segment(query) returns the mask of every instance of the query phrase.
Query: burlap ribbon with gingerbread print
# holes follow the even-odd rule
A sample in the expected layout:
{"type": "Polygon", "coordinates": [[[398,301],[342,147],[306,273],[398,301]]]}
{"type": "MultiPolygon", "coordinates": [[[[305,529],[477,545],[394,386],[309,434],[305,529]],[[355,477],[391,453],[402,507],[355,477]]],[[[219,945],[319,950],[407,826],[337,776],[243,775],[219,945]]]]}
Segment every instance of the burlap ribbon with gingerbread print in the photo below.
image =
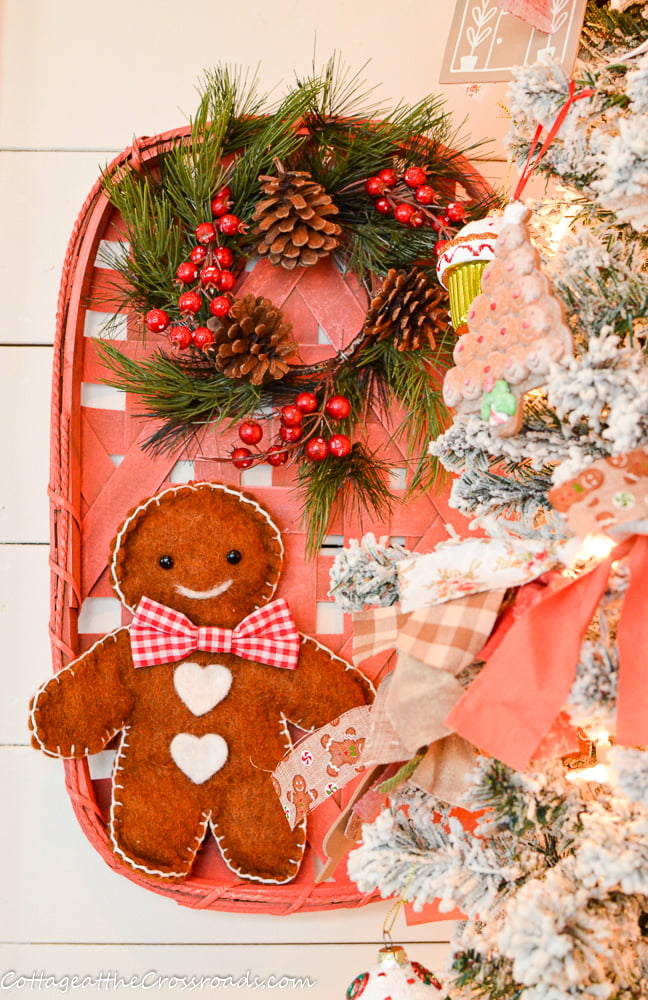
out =
{"type": "Polygon", "coordinates": [[[287,753],[272,774],[273,784],[291,828],[302,822],[309,811],[345,785],[365,769],[363,753],[369,729],[369,706],[360,706],[350,710],[308,736],[287,753]]]}

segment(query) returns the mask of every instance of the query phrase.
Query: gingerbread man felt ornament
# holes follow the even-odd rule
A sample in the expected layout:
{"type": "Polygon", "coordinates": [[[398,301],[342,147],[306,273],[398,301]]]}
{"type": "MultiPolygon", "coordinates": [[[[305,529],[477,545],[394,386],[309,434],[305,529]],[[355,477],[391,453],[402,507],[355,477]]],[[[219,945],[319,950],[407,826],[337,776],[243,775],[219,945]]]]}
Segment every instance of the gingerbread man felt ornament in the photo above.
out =
{"type": "Polygon", "coordinates": [[[526,223],[531,213],[521,202],[513,202],[506,207],[499,235],[495,243],[494,258],[488,263],[481,277],[481,293],[473,301],[467,315],[468,332],[459,337],[453,352],[455,366],[446,373],[443,389],[444,400],[461,417],[477,412],[500,437],[518,433],[522,420],[522,396],[530,390],[546,383],[550,365],[574,353],[571,333],[565,322],[562,305],[553,294],[549,280],[541,270],[539,253],[532,244],[526,223]]]}
{"type": "Polygon", "coordinates": [[[180,881],[189,873],[208,826],[228,867],[241,878],[268,883],[287,883],[297,874],[306,842],[305,819],[291,831],[272,784],[271,773],[290,745],[286,719],[309,731],[350,709],[371,701],[371,687],[362,675],[318,642],[298,632],[285,601],[272,599],[280,577],[284,551],[280,531],[253,496],[222,484],[198,483],[168,489],[135,507],[120,528],[112,546],[111,571],[117,597],[135,614],[132,623],[100,639],[93,647],[50,679],[33,698],[30,720],[34,744],[49,754],[69,758],[98,753],[119,733],[119,744],[113,773],[110,835],[113,851],[131,867],[155,879],[180,881]]]}

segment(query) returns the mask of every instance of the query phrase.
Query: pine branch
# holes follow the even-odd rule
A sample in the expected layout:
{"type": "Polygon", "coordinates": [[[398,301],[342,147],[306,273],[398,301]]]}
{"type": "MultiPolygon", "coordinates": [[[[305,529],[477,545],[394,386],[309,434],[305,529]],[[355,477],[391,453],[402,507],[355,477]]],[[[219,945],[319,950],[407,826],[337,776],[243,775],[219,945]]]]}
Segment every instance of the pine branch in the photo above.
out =
{"type": "MultiPolygon", "coordinates": [[[[389,386],[389,390],[402,406],[404,416],[395,433],[395,439],[405,444],[407,457],[416,461],[413,475],[408,487],[407,497],[418,490],[438,487],[443,478],[443,472],[436,458],[428,454],[429,441],[439,436],[450,422],[449,412],[443,401],[441,384],[444,371],[451,365],[451,359],[442,335],[440,348],[423,347],[418,351],[399,351],[389,339],[374,344],[365,352],[359,362],[361,369],[366,366],[383,386],[389,386]]],[[[383,409],[388,409],[383,399],[383,409]]]]}
{"type": "Polygon", "coordinates": [[[360,443],[355,443],[348,458],[338,458],[331,456],[316,464],[306,460],[300,464],[297,478],[302,495],[307,541],[307,554],[312,557],[322,544],[329,522],[337,511],[361,517],[364,511],[379,520],[385,520],[391,512],[393,500],[388,487],[389,465],[374,454],[369,454],[360,443]]]}
{"type": "Polygon", "coordinates": [[[180,260],[182,235],[176,224],[173,206],[165,190],[159,186],[147,172],[139,173],[130,168],[115,175],[103,174],[103,182],[107,195],[120,213],[125,225],[125,237],[130,252],[124,253],[122,244],[116,251],[104,251],[103,262],[120,275],[120,281],[114,286],[116,300],[141,313],[152,307],[174,308],[174,286],[175,270],[180,260]]]}
{"type": "Polygon", "coordinates": [[[108,385],[134,394],[142,402],[142,416],[163,422],[146,444],[156,452],[173,448],[182,440],[206,424],[236,421],[258,409],[265,402],[263,390],[244,380],[232,380],[212,370],[202,378],[195,378],[188,374],[176,360],[159,351],[147,358],[138,361],[128,358],[110,341],[96,341],[95,347],[102,362],[113,375],[105,380],[108,385]]]}

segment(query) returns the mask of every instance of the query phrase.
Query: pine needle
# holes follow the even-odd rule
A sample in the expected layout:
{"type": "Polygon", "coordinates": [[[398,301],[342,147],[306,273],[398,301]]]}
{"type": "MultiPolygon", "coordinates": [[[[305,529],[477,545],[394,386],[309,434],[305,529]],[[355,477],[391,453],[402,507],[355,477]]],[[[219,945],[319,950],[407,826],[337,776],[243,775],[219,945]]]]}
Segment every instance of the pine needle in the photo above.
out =
{"type": "Polygon", "coordinates": [[[388,487],[389,465],[374,454],[369,454],[361,444],[355,443],[349,456],[342,458],[327,456],[322,462],[314,463],[306,459],[300,464],[298,472],[298,484],[301,492],[307,541],[307,555],[313,556],[321,546],[331,518],[340,511],[360,517],[364,511],[383,520],[389,516],[393,505],[393,499],[388,487]]]}

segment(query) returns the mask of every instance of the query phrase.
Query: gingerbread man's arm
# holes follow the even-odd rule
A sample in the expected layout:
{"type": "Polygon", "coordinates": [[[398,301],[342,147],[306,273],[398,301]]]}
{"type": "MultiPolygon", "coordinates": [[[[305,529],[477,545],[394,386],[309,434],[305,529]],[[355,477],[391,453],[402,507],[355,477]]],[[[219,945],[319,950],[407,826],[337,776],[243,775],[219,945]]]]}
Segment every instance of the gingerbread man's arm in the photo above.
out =
{"type": "Polygon", "coordinates": [[[297,667],[294,671],[278,670],[273,684],[278,703],[284,716],[290,721],[307,730],[321,727],[352,708],[371,703],[374,693],[370,682],[344,660],[312,638],[302,635],[300,655],[297,667]]]}
{"type": "Polygon", "coordinates": [[[131,663],[129,629],[122,628],[100,640],[88,651],[51,678],[37,693],[31,702],[29,723],[32,731],[32,744],[49,754],[68,758],[85,756],[100,751],[124,725],[132,709],[132,696],[123,678],[131,663]]]}

